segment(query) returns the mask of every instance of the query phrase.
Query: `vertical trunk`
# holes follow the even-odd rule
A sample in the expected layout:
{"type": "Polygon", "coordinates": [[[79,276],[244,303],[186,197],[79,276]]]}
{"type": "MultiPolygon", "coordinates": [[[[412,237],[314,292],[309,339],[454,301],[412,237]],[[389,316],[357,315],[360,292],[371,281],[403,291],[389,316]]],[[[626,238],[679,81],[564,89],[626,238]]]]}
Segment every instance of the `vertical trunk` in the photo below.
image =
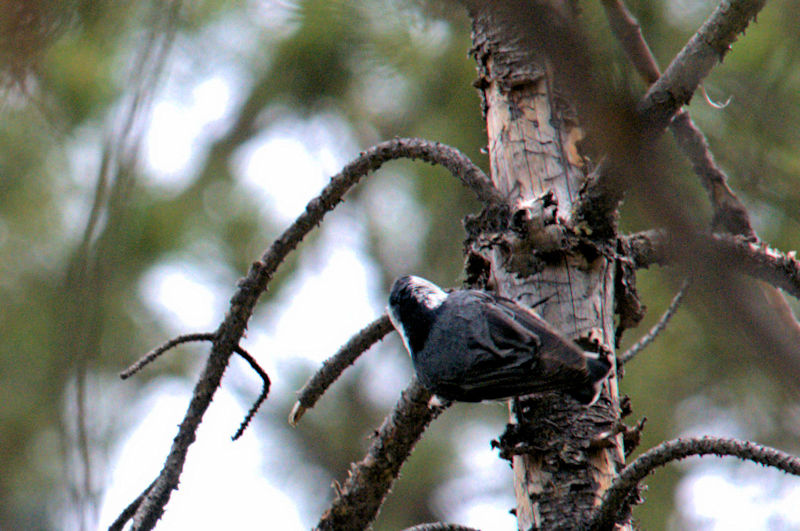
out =
{"type": "MultiPolygon", "coordinates": [[[[552,63],[547,59],[546,50],[535,50],[526,35],[520,35],[522,13],[505,11],[502,2],[475,4],[473,14],[473,51],[480,71],[477,85],[482,92],[488,134],[492,181],[511,203],[511,216],[485,213],[469,227],[468,260],[482,265],[483,278],[500,293],[529,307],[544,300],[536,310],[567,337],[590,339],[611,350],[614,342],[614,292],[615,270],[612,241],[593,241],[579,234],[572,222],[572,208],[585,178],[584,163],[575,144],[583,137],[573,107],[555,83],[552,63]]],[[[510,427],[500,440],[502,453],[511,459],[514,471],[519,529],[575,529],[587,517],[625,461],[621,436],[608,435],[620,417],[616,377],[610,377],[599,402],[587,409],[560,392],[537,395],[515,401],[510,427]]],[[[570,16],[570,9],[558,1],[558,16],[570,16]]],[[[522,10],[525,3],[514,2],[522,10]]]]}

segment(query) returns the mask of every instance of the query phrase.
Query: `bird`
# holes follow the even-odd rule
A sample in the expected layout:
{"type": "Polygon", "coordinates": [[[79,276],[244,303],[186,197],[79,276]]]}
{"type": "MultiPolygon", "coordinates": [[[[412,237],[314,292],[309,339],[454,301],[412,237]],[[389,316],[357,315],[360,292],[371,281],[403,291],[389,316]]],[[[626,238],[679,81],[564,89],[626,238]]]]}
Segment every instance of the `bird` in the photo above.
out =
{"type": "Polygon", "coordinates": [[[535,312],[509,299],[483,291],[470,289],[447,292],[424,278],[409,275],[398,278],[393,282],[389,298],[388,314],[411,357],[417,377],[421,384],[434,394],[448,400],[466,402],[507,399],[538,392],[562,390],[583,405],[591,405],[598,399],[603,382],[610,372],[612,365],[609,351],[603,349],[598,353],[585,351],[570,339],[565,338],[535,312]]]}

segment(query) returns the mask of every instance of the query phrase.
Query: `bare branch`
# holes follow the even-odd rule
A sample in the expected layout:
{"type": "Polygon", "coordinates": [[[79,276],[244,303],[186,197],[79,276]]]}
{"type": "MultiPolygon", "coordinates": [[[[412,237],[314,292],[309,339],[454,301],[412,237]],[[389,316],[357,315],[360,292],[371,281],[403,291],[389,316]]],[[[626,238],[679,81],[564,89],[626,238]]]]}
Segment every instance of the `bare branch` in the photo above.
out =
{"type": "Polygon", "coordinates": [[[656,324],[641,338],[617,359],[618,365],[624,365],[650,344],[656,337],[666,326],[678,308],[683,299],[691,282],[687,279],[683,281],[679,290],[673,298],[669,306],[656,324]]]}
{"type": "MultiPolygon", "coordinates": [[[[642,174],[652,174],[659,165],[658,156],[650,148],[683,105],[688,102],[701,81],[722,58],[736,38],[763,7],[765,0],[724,0],[683,48],[664,73],[651,86],[647,93],[637,105],[636,116],[629,125],[636,134],[625,137],[626,142],[634,145],[623,149],[608,151],[610,158],[588,181],[576,206],[578,217],[586,221],[594,231],[603,234],[614,229],[616,221],[616,212],[625,190],[639,180],[642,174]]],[[[723,208],[725,215],[718,219],[724,227],[739,227],[740,232],[750,225],[742,208],[730,213],[723,208]]],[[[665,203],[659,206],[673,224],[683,230],[688,228],[689,223],[678,215],[680,204],[670,205],[665,203]]],[[[713,160],[706,149],[691,150],[689,155],[696,168],[708,168],[713,160]]],[[[669,197],[667,187],[652,177],[647,181],[649,195],[662,199],[669,197]]],[[[740,205],[731,190],[713,180],[713,190],[723,193],[727,209],[740,205]]],[[[686,141],[696,142],[697,138],[689,139],[685,124],[679,121],[679,133],[687,136],[686,141]]],[[[628,53],[640,55],[647,49],[644,43],[628,53]]],[[[644,74],[648,80],[653,77],[654,71],[645,70],[644,74]]],[[[612,27],[627,24],[620,21],[612,23],[612,27]]],[[[642,61],[636,57],[635,64],[642,61]]],[[[611,10],[612,15],[620,10],[611,10]]]]}
{"type": "Polygon", "coordinates": [[[625,240],[630,244],[631,258],[638,268],[646,268],[654,264],[663,265],[685,263],[689,262],[695,264],[701,260],[715,264],[718,268],[721,263],[727,268],[763,281],[800,299],[800,262],[796,258],[795,252],[782,253],[763,244],[754,243],[742,237],[721,234],[709,235],[696,235],[694,243],[683,240],[671,239],[666,231],[652,230],[626,236],[625,240]],[[700,252],[699,257],[691,252],[700,252]]]}
{"type": "Polygon", "coordinates": [[[708,195],[714,210],[712,225],[712,230],[723,230],[735,235],[741,235],[753,240],[757,239],[746,208],[728,185],[728,177],[717,165],[704,135],[694,123],[687,110],[680,110],[670,124],[670,128],[680,148],[689,159],[695,172],[708,195]]]}
{"type": "Polygon", "coordinates": [[[242,348],[237,346],[234,351],[247,362],[251,367],[261,378],[263,383],[261,392],[259,396],[253,404],[240,425],[236,432],[232,437],[233,441],[237,440],[244,432],[261,405],[267,398],[270,388],[271,383],[267,374],[260,366],[252,356],[242,348]]]}
{"type": "Polygon", "coordinates": [[[161,516],[173,490],[177,487],[189,447],[196,437],[196,431],[218,387],[231,355],[238,347],[256,303],[278,268],[290,252],[294,250],[308,233],[321,223],[325,215],[343,200],[344,194],[364,176],[387,161],[402,158],[411,158],[444,165],[482,200],[489,202],[501,202],[502,198],[479,168],[455,148],[419,139],[398,138],[374,146],[346,165],[317,196],[309,202],[305,210],[264,253],[260,260],[253,263],[247,275],[238,282],[238,287],[231,299],[228,312],[215,334],[210,356],[194,389],[192,398],[161,472],[134,515],[133,530],[151,530],[161,516]]]}
{"type": "Polygon", "coordinates": [[[383,339],[393,328],[390,320],[386,314],[368,325],[356,334],[332,356],[326,360],[320,368],[305,384],[298,392],[298,399],[289,416],[289,424],[296,426],[305,411],[313,407],[317,401],[333,382],[337,380],[345,369],[354,363],[359,356],[377,342],[383,339]]]}
{"type": "Polygon", "coordinates": [[[134,500],[124,509],[113,523],[109,526],[108,531],[122,531],[125,525],[133,516],[144,499],[147,493],[152,487],[155,482],[155,480],[143,490],[138,497],[134,500]]]}
{"type": "Polygon", "coordinates": [[[426,523],[417,525],[407,528],[402,531],[479,531],[477,529],[457,524],[453,524],[442,522],[436,522],[432,523],[426,523]]]}
{"type": "MultiPolygon", "coordinates": [[[[714,209],[713,228],[745,236],[752,239],[756,238],[747,211],[742,203],[728,185],[728,177],[716,164],[705,136],[694,123],[686,109],[680,109],[669,125],[678,145],[689,159],[695,172],[706,191],[714,209]]],[[[642,78],[650,85],[658,80],[661,74],[657,64],[641,32],[640,26],[621,0],[602,0],[609,21],[609,25],[642,78]]]]}
{"type": "Polygon", "coordinates": [[[765,5],[766,0],[723,0],[650,88],[639,106],[639,112],[647,124],[649,129],[657,135],[665,128],[678,110],[689,101],[700,83],[723,58],[737,38],[765,5]]]}
{"type": "Polygon", "coordinates": [[[172,339],[153,349],[132,365],[120,373],[120,378],[124,380],[134,375],[147,365],[154,361],[164,353],[178,345],[189,342],[206,341],[213,341],[214,337],[214,333],[196,333],[192,334],[182,335],[172,339]]]}
{"type": "MultiPolygon", "coordinates": [[[[728,177],[716,163],[704,135],[693,122],[686,109],[680,109],[668,126],[680,148],[689,159],[714,208],[714,218],[711,227],[723,229],[732,234],[740,234],[752,239],[756,238],[747,210],[728,184],[728,177]]],[[[658,65],[643,36],[639,24],[620,0],[602,0],[611,28],[639,74],[649,84],[654,83],[661,75],[658,65]]]]}
{"type": "MultiPolygon", "coordinates": [[[[179,336],[170,340],[158,347],[152,350],[131,366],[120,374],[121,379],[126,379],[136,374],[144,367],[172,348],[182,343],[200,341],[213,341],[216,335],[212,333],[196,333],[179,336]]],[[[236,440],[242,435],[260,406],[267,397],[270,387],[271,382],[267,374],[247,351],[236,345],[234,351],[242,357],[261,378],[263,382],[262,392],[251,407],[234,436],[233,435],[232,440],[236,440]]]]}
{"type": "Polygon", "coordinates": [[[651,51],[642,34],[640,25],[621,0],[601,0],[612,31],[619,41],[636,69],[648,84],[654,83],[661,75],[658,65],[651,51]]]}
{"type": "Polygon", "coordinates": [[[445,410],[447,406],[435,406],[429,404],[432,395],[414,377],[391,412],[384,421],[364,458],[358,463],[353,465],[343,486],[339,487],[336,497],[317,525],[316,530],[366,529],[375,517],[384,499],[398,475],[401,467],[406,460],[429,423],[445,410]]]}
{"type": "Polygon", "coordinates": [[[664,442],[641,455],[623,470],[605,494],[603,502],[587,528],[599,531],[612,530],[616,522],[626,521],[630,509],[631,495],[643,479],[658,467],[696,455],[734,456],[744,460],[775,468],[792,475],[800,476],[800,458],[770,447],[763,446],[752,442],[711,437],[679,439],[664,442]]]}

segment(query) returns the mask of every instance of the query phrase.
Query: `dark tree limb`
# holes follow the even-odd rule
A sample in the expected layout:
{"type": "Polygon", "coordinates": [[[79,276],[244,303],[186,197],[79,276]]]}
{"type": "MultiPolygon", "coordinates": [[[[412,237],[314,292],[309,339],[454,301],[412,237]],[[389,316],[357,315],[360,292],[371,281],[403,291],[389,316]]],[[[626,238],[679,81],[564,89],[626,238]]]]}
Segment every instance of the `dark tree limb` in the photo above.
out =
{"type": "Polygon", "coordinates": [[[754,243],[742,237],[722,234],[708,235],[696,235],[693,242],[682,239],[670,238],[666,231],[650,230],[627,236],[623,238],[630,244],[631,258],[637,268],[646,268],[652,265],[670,265],[703,261],[714,263],[716,268],[723,264],[726,268],[759,279],[800,299],[800,262],[796,258],[795,252],[782,253],[763,244],[754,243]]]}
{"type": "Polygon", "coordinates": [[[429,523],[419,524],[405,529],[402,531],[479,531],[477,529],[461,525],[442,522],[435,522],[433,523],[429,523]]]}
{"type": "Polygon", "coordinates": [[[304,213],[300,215],[251,267],[246,276],[239,281],[225,318],[215,333],[210,356],[194,389],[192,398],[161,472],[141,502],[133,517],[133,530],[151,530],[162,515],[172,493],[177,487],[189,447],[194,442],[197,429],[218,387],[231,355],[236,351],[258,299],[287,255],[294,250],[308,233],[321,223],[325,215],[336,207],[343,199],[344,194],[364,176],[388,161],[400,158],[410,158],[443,165],[475,192],[479,199],[486,202],[503,202],[502,198],[492,186],[485,174],[457,149],[437,143],[419,139],[398,138],[375,145],[345,166],[317,196],[309,202],[304,213]]]}
{"type": "MultiPolygon", "coordinates": [[[[183,343],[201,341],[212,341],[216,338],[214,333],[193,333],[179,336],[168,341],[149,352],[120,374],[121,379],[126,379],[134,375],[147,365],[151,363],[170,349],[183,343]]],[[[271,383],[267,374],[247,351],[237,345],[234,350],[238,355],[244,359],[261,378],[263,383],[261,393],[249,410],[236,432],[231,439],[235,441],[242,435],[260,406],[267,399],[271,383]]]]}
{"type": "Polygon", "coordinates": [[[262,379],[262,389],[260,394],[254,402],[236,432],[232,437],[233,441],[237,440],[244,432],[261,405],[266,399],[269,393],[271,382],[267,374],[250,354],[242,348],[237,346],[234,351],[247,362],[251,367],[262,379]]]}
{"type": "Polygon", "coordinates": [[[126,523],[132,518],[144,499],[144,498],[155,482],[155,480],[147,487],[126,507],[109,527],[107,531],[122,531],[126,523]]]}
{"type": "Polygon", "coordinates": [[[329,531],[344,529],[366,529],[376,516],[383,501],[415,445],[428,425],[446,409],[447,405],[439,406],[430,405],[431,393],[420,384],[414,377],[391,412],[386,418],[376,435],[366,455],[360,462],[353,465],[344,484],[337,488],[337,495],[329,508],[322,516],[315,529],[329,531]]]}
{"type": "Polygon", "coordinates": [[[683,299],[691,282],[687,279],[682,284],[679,290],[673,298],[670,304],[656,324],[652,326],[648,332],[643,336],[633,345],[617,358],[617,362],[619,366],[625,365],[652,342],[657,336],[666,326],[674,315],[683,299]]]}
{"type": "Polygon", "coordinates": [[[723,58],[737,38],[766,4],[766,0],[723,0],[709,17],[678,54],[660,77],[651,86],[639,105],[639,112],[650,130],[658,134],[668,125],[677,111],[684,105],[688,103],[700,83],[723,58]]]}
{"type": "Polygon", "coordinates": [[[752,442],[711,437],[679,439],[664,442],[641,455],[623,470],[606,493],[602,504],[587,527],[594,531],[612,531],[616,522],[626,521],[630,510],[630,503],[640,482],[657,468],[674,461],[681,460],[691,456],[715,455],[720,457],[732,456],[766,466],[776,468],[788,474],[800,476],[800,458],[773,448],[760,445],[752,442]]]}
{"type": "MultiPolygon", "coordinates": [[[[752,239],[757,239],[746,209],[728,185],[728,177],[715,162],[707,141],[704,135],[694,123],[686,109],[680,109],[669,125],[678,145],[690,161],[696,174],[707,193],[714,210],[712,225],[713,230],[723,230],[732,234],[742,235],[752,239]]],[[[639,74],[648,85],[656,82],[662,74],[642,34],[640,26],[621,0],[602,0],[612,30],[639,74]]]]}
{"type": "Polygon", "coordinates": [[[679,146],[691,163],[695,174],[700,178],[700,182],[706,191],[713,208],[712,230],[723,231],[736,235],[740,235],[752,240],[757,240],[757,236],[752,226],[747,209],[728,185],[728,177],[716,163],[705,136],[693,122],[687,110],[680,110],[670,124],[670,129],[679,146]]]}
{"type": "Polygon", "coordinates": [[[129,378],[137,373],[143,368],[154,361],[163,354],[169,350],[181,344],[189,342],[208,341],[213,341],[214,337],[214,333],[195,333],[178,336],[151,350],[136,362],[132,365],[120,373],[120,378],[124,380],[129,378]]]}
{"type": "Polygon", "coordinates": [[[627,8],[622,0],[602,0],[602,4],[609,22],[610,27],[639,74],[648,84],[652,84],[660,78],[661,73],[656,60],[643,36],[639,23],[627,8]]]}
{"type": "Polygon", "coordinates": [[[302,388],[298,392],[298,398],[289,416],[288,423],[295,427],[306,411],[314,406],[317,401],[325,392],[331,384],[339,378],[344,370],[355,362],[357,358],[374,344],[384,338],[393,328],[388,315],[384,315],[368,325],[356,334],[332,356],[326,360],[317,372],[309,378],[302,388]]]}
{"type": "MultiPolygon", "coordinates": [[[[684,104],[688,103],[699,84],[723,57],[737,37],[755,17],[765,4],[765,0],[724,0],[683,48],[666,70],[651,86],[637,106],[635,119],[629,124],[635,131],[635,135],[627,135],[626,142],[635,145],[619,151],[609,151],[609,160],[590,177],[575,208],[579,218],[584,219],[595,232],[601,234],[612,232],[616,222],[616,212],[625,190],[643,176],[654,172],[646,164],[657,167],[653,154],[649,150],[684,104]]],[[[746,230],[746,211],[742,209],[718,220],[724,225],[746,230]]],[[[708,160],[701,160],[691,152],[692,163],[697,168],[706,168],[714,161],[705,149],[698,152],[708,160]]],[[[662,198],[667,197],[666,190],[652,189],[665,186],[652,177],[647,182],[651,196],[662,198]]],[[[727,205],[734,209],[733,192],[712,180],[715,191],[727,190],[727,205]]],[[[689,139],[686,122],[679,122],[678,133],[687,135],[685,142],[696,142],[697,138],[689,139]]],[[[646,48],[646,44],[628,52],[641,55],[646,48]]],[[[646,79],[653,78],[653,73],[651,64],[645,72],[646,79]]],[[[620,19],[611,27],[629,24],[620,19]]],[[[625,38],[630,39],[633,30],[625,30],[625,38]]],[[[675,223],[682,221],[672,212],[675,223]]],[[[701,181],[712,176],[709,172],[701,181]]],[[[612,15],[620,10],[611,9],[612,15]]]]}

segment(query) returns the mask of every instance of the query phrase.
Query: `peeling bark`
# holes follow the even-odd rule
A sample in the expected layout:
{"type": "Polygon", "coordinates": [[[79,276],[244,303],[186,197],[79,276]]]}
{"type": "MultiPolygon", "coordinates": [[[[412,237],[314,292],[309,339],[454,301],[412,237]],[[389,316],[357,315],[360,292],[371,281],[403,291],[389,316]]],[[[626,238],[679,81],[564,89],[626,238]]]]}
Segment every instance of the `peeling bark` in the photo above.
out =
{"type": "MultiPolygon", "coordinates": [[[[510,212],[487,212],[468,221],[468,265],[473,265],[471,280],[482,279],[486,287],[529,307],[538,304],[537,311],[566,336],[574,339],[598,337],[603,348],[614,349],[615,237],[602,241],[588,240],[573,226],[572,209],[586,178],[586,166],[576,145],[583,136],[573,106],[568,101],[544,53],[533,45],[537,38],[520,35],[520,27],[533,27],[538,21],[520,22],[516,14],[495,3],[473,7],[473,51],[480,75],[476,85],[482,93],[489,140],[491,179],[510,204],[510,212]]],[[[625,462],[622,435],[610,436],[610,444],[594,445],[590,442],[609,430],[620,418],[616,377],[612,375],[599,402],[587,409],[560,392],[534,395],[516,400],[508,430],[500,440],[501,454],[510,457],[514,471],[519,529],[576,529],[585,521],[625,462]]],[[[553,16],[570,22],[571,3],[554,2],[553,16]]]]}

